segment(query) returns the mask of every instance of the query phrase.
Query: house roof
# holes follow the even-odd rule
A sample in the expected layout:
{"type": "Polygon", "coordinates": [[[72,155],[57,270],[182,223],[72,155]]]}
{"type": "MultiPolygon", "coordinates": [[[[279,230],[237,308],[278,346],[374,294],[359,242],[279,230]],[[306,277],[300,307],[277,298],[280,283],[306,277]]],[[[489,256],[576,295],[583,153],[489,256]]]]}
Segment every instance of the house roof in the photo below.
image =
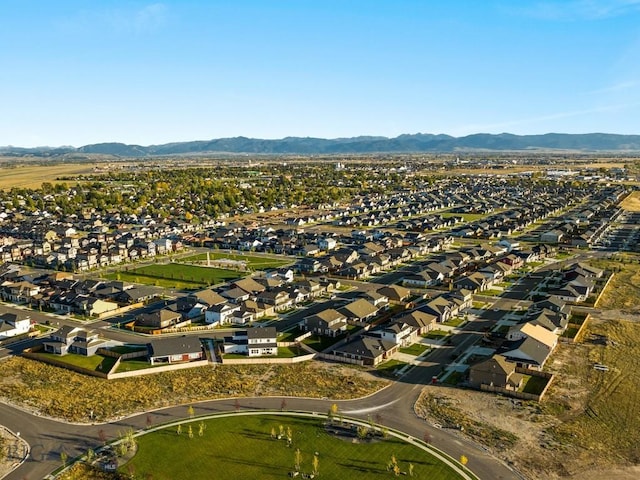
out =
{"type": "Polygon", "coordinates": [[[347,317],[358,318],[365,318],[378,312],[378,308],[366,300],[361,298],[354,301],[344,307],[340,309],[347,317]]]}
{"type": "Polygon", "coordinates": [[[219,304],[225,302],[225,299],[220,295],[212,290],[208,289],[203,290],[191,293],[190,296],[194,297],[200,302],[210,306],[219,304]]]}
{"type": "Polygon", "coordinates": [[[201,352],[203,350],[199,339],[194,337],[183,336],[181,337],[177,337],[162,339],[152,340],[147,345],[150,357],[160,357],[201,352]]]}
{"type": "Polygon", "coordinates": [[[552,348],[557,344],[558,339],[557,335],[548,330],[540,325],[536,325],[529,322],[527,322],[518,326],[520,331],[525,335],[529,337],[533,338],[542,343],[546,345],[547,347],[552,348]]]}
{"type": "Polygon", "coordinates": [[[232,285],[238,287],[247,292],[253,293],[257,293],[261,292],[265,290],[265,286],[259,283],[250,277],[247,277],[240,280],[235,281],[232,285]]]}
{"type": "Polygon", "coordinates": [[[410,290],[404,287],[397,285],[386,286],[381,288],[376,291],[392,300],[401,300],[408,297],[410,294],[410,290]]]}
{"type": "Polygon", "coordinates": [[[257,327],[255,328],[251,328],[247,329],[247,339],[262,339],[277,338],[277,332],[275,327],[257,327]]]}
{"type": "Polygon", "coordinates": [[[375,359],[396,348],[396,345],[392,342],[369,336],[360,336],[338,348],[334,349],[335,352],[345,353],[371,359],[375,359]]]}
{"type": "Polygon", "coordinates": [[[512,373],[515,372],[516,364],[507,360],[506,358],[501,355],[493,355],[492,357],[473,366],[470,368],[475,372],[492,373],[501,374],[507,376],[512,373]]]}

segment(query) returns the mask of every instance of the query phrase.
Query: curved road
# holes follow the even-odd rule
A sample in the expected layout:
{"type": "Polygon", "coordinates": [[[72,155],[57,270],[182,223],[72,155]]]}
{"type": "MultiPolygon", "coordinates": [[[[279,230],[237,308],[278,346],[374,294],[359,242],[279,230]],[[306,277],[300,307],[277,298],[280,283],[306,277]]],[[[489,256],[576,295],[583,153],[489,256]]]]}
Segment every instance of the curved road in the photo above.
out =
{"type": "MultiPolygon", "coordinates": [[[[452,432],[433,428],[414,414],[413,406],[427,380],[440,371],[439,363],[423,362],[412,369],[398,381],[373,395],[355,400],[339,401],[286,397],[261,397],[205,401],[195,404],[196,415],[241,409],[259,410],[264,409],[277,410],[282,408],[293,411],[327,412],[332,403],[337,403],[341,412],[346,415],[365,419],[370,416],[377,422],[421,439],[428,430],[434,445],[457,460],[463,454],[469,458],[468,466],[480,479],[521,479],[518,475],[500,461],[469,441],[452,432]]],[[[71,459],[99,445],[101,436],[112,440],[128,428],[145,429],[149,420],[154,424],[165,423],[187,417],[186,406],[176,406],[139,414],[107,424],[89,425],[70,424],[40,417],[0,402],[0,423],[20,434],[30,444],[31,452],[26,462],[5,477],[8,480],[40,479],[61,465],[60,452],[64,450],[71,459]]],[[[449,355],[453,348],[443,348],[441,355],[449,355]]]]}

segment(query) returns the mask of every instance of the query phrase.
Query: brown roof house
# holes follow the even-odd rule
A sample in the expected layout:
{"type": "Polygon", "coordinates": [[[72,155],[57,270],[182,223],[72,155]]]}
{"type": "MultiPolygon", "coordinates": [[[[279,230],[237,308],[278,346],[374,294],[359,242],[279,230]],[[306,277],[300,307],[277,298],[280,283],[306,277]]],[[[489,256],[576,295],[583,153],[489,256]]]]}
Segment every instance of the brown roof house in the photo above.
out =
{"type": "Polygon", "coordinates": [[[346,331],[347,325],[347,317],[343,314],[334,309],[329,308],[318,313],[304,318],[302,324],[302,328],[307,331],[310,331],[321,336],[326,336],[335,337],[346,331]]]}
{"type": "Polygon", "coordinates": [[[516,391],[521,387],[523,380],[523,375],[516,372],[516,364],[507,360],[502,355],[496,355],[484,361],[470,367],[470,372],[469,381],[470,385],[476,388],[480,388],[484,385],[503,388],[516,391]]]}

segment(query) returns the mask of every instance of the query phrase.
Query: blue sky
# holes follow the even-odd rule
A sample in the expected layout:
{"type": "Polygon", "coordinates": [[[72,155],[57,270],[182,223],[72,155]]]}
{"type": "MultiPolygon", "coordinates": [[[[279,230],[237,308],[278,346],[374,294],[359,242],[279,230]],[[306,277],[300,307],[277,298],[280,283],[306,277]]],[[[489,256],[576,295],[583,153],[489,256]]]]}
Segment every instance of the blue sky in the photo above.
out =
{"type": "Polygon", "coordinates": [[[79,145],[110,141],[144,145],[235,136],[281,138],[286,136],[343,137],[362,135],[395,136],[404,133],[443,133],[459,136],[479,132],[529,134],[552,132],[579,133],[598,132],[640,134],[640,0],[258,0],[158,1],[2,0],[0,7],[0,146],[79,145]]]}

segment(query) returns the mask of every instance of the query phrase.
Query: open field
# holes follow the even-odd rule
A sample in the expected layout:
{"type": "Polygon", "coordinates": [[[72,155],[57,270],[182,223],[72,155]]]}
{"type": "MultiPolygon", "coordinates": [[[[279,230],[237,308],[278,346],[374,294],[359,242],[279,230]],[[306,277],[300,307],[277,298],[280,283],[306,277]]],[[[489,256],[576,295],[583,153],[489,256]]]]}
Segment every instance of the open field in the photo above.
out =
{"type": "Polygon", "coordinates": [[[59,165],[28,165],[12,167],[4,167],[0,168],[0,189],[21,188],[30,188],[35,189],[40,187],[43,182],[47,182],[56,183],[56,178],[60,176],[64,176],[91,173],[95,170],[92,164],[61,164],[59,165]]]}
{"type": "Polygon", "coordinates": [[[610,260],[609,259],[593,260],[590,263],[594,266],[614,272],[614,277],[611,281],[606,291],[602,294],[598,303],[598,308],[609,309],[638,309],[640,296],[640,255],[628,254],[620,254],[610,260]]]}
{"type": "MultiPolygon", "coordinates": [[[[272,268],[276,268],[293,263],[294,259],[279,259],[266,256],[255,255],[246,255],[238,253],[226,253],[219,251],[211,251],[209,254],[209,258],[212,262],[222,260],[230,260],[234,262],[245,262],[248,267],[255,270],[263,270],[272,268]]],[[[205,263],[207,259],[207,253],[202,253],[181,259],[181,261],[188,262],[200,262],[205,263]]]]}
{"type": "Polygon", "coordinates": [[[224,269],[203,267],[174,263],[169,264],[153,264],[130,270],[106,275],[106,277],[136,283],[140,283],[168,288],[199,288],[220,283],[239,278],[241,276],[238,272],[224,269]]]}
{"type": "Polygon", "coordinates": [[[155,480],[171,480],[185,477],[186,471],[190,480],[217,478],[258,479],[283,479],[294,470],[295,453],[298,448],[301,456],[300,471],[309,474],[313,469],[312,465],[314,454],[318,452],[318,477],[329,480],[358,479],[380,479],[393,477],[387,466],[394,454],[401,471],[408,472],[409,464],[413,464],[413,477],[437,480],[460,478],[454,471],[421,449],[396,438],[378,436],[376,440],[358,441],[355,437],[337,436],[329,430],[321,419],[301,417],[253,415],[249,416],[236,416],[205,420],[203,436],[199,436],[201,422],[197,419],[182,426],[182,434],[178,436],[176,428],[169,428],[138,437],[138,452],[130,462],[120,469],[124,472],[134,471],[143,478],[150,472],[155,480]],[[277,438],[281,425],[285,432],[290,429],[292,436],[291,446],[287,446],[286,433],[281,440],[277,438]],[[189,438],[187,432],[190,425],[195,437],[189,438]]]}
{"type": "Polygon", "coordinates": [[[51,360],[94,371],[100,371],[105,373],[109,372],[115,363],[116,359],[111,357],[107,357],[99,355],[87,356],[70,353],[63,356],[55,354],[42,352],[32,354],[43,359],[43,361],[51,360]]]}
{"type": "Polygon", "coordinates": [[[200,367],[172,372],[162,372],[147,376],[113,380],[105,380],[80,374],[33,360],[20,357],[14,357],[0,363],[0,395],[6,400],[38,411],[43,415],[74,421],[88,421],[88,413],[93,409],[95,419],[103,421],[131,413],[169,405],[230,396],[228,392],[235,392],[235,396],[273,395],[327,397],[339,399],[354,398],[369,394],[383,387],[386,383],[340,365],[309,362],[290,365],[219,365],[215,367],[200,367]],[[56,378],[56,382],[51,382],[50,378],[56,378]]]}
{"type": "Polygon", "coordinates": [[[640,191],[634,191],[627,197],[621,202],[620,207],[625,210],[633,212],[640,212],[640,191]]]}

